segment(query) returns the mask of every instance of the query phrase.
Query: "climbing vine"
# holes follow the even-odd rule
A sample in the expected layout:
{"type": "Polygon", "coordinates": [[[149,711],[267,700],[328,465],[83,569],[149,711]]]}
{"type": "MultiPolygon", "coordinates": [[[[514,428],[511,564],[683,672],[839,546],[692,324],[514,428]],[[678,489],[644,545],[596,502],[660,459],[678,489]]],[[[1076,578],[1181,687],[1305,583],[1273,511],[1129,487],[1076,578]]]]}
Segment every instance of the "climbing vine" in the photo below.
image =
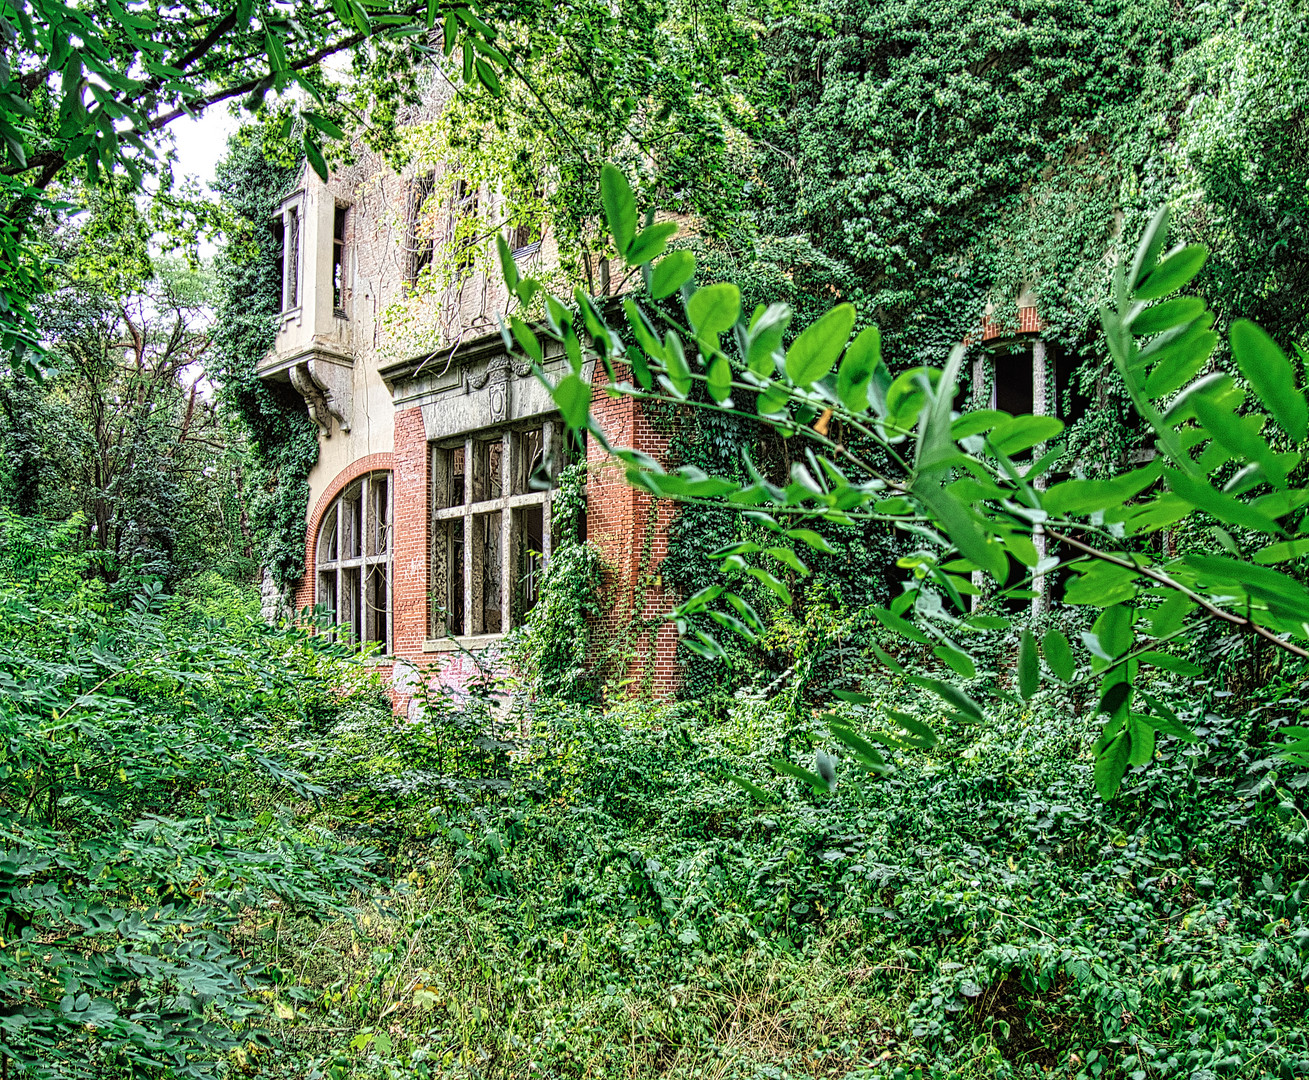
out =
{"type": "Polygon", "coordinates": [[[1309,97],[1309,62],[1302,14],[1287,0],[1188,6],[1183,19],[1169,0],[1061,0],[1038,4],[933,0],[929,3],[817,0],[779,16],[759,45],[772,61],[758,69],[745,93],[758,107],[747,186],[758,235],[726,247],[736,264],[771,263],[801,326],[810,320],[792,291],[830,303],[849,299],[865,321],[878,325],[892,372],[937,359],[963,339],[976,340],[985,311],[1002,328],[1015,327],[1019,295],[1035,299],[1051,349],[1078,361],[1095,406],[1067,437],[1072,456],[1086,463],[1117,461],[1133,449],[1124,400],[1099,334],[1097,306],[1107,291],[1109,268],[1159,204],[1174,203],[1177,240],[1206,242],[1216,254],[1195,287],[1217,298],[1220,324],[1234,311],[1255,317],[1294,340],[1309,326],[1302,252],[1309,225],[1309,148],[1302,116],[1309,97]]]}
{"type": "Polygon", "coordinates": [[[562,471],[550,504],[554,541],[551,557],[543,573],[538,598],[521,629],[516,630],[506,647],[506,658],[533,690],[545,697],[568,701],[588,701],[594,694],[593,668],[588,663],[595,624],[600,614],[601,559],[598,552],[581,537],[581,523],[585,508],[585,467],[571,464],[562,471]]]}
{"type": "Polygon", "coordinates": [[[227,156],[218,166],[216,186],[230,215],[225,246],[215,262],[219,283],[218,317],[215,332],[216,369],[221,403],[239,417],[248,434],[256,471],[251,486],[251,518],[263,565],[283,592],[304,574],[306,512],[309,496],[308,476],[318,457],[318,433],[296,392],[267,383],[257,377],[257,365],[273,346],[277,328],[280,271],[272,229],[274,208],[300,175],[301,164],[296,143],[278,138],[273,120],[262,126],[246,126],[232,138],[227,156]]]}

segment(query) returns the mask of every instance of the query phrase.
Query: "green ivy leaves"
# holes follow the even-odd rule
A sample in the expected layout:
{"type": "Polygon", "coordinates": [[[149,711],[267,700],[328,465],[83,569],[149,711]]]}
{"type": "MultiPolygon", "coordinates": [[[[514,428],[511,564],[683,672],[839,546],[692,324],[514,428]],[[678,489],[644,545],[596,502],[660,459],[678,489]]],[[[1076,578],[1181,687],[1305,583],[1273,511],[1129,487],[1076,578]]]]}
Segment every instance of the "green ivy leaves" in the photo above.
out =
{"type": "MultiPolygon", "coordinates": [[[[1309,497],[1290,485],[1299,454],[1275,450],[1263,432],[1266,416],[1243,411],[1243,395],[1226,373],[1200,374],[1214,349],[1213,316],[1199,297],[1174,295],[1204,266],[1204,249],[1184,246],[1159,257],[1167,239],[1167,212],[1156,215],[1129,269],[1121,266],[1102,317],[1113,360],[1160,449],[1155,460],[1108,478],[1047,479],[1062,455],[1060,419],[984,410],[958,413],[956,395],[965,349],[955,348],[942,368],[916,367],[892,376],[882,361],[880,333],[870,326],[851,339],[858,318],[853,304],[838,304],[785,344],[793,312],[784,304],[760,305],[743,324],[740,289],[729,281],[691,288],[696,262],[689,252],[673,252],[652,263],[665,231],[636,233],[637,212],[628,183],[617,170],[606,169],[602,197],[618,251],[641,264],[650,295],[661,300],[683,291],[685,321],[652,318],[632,296],[623,302],[635,349],[604,327],[600,310],[579,297],[583,318],[603,356],[627,350],[637,382],[675,402],[694,404],[694,382],[704,381],[710,408],[732,408],[735,388],[754,394],[757,414],[793,442],[788,478],[764,476],[746,458],[748,480],[712,476],[687,466],[672,470],[627,451],[629,481],[660,497],[715,502],[744,509],[777,536],[775,542],[740,541],[716,553],[722,568],[769,590],[781,607],[793,604],[793,581],[809,572],[795,545],[825,551],[822,522],[890,521],[921,539],[922,549],[901,563],[915,575],[893,604],[867,612],[889,636],[917,650],[927,674],[875,645],[875,655],[897,676],[934,697],[950,723],[986,722],[985,701],[962,687],[994,676],[969,653],[967,633],[1010,626],[1010,620],[971,611],[980,571],[1013,597],[1030,597],[1062,560],[1076,554],[1064,601],[1100,609],[1090,629],[1076,635],[1076,650],[1062,631],[1019,627],[1012,685],[1020,700],[1032,701],[1048,676],[1065,686],[1098,679],[1098,708],[1107,718],[1095,751],[1095,783],[1105,799],[1115,795],[1128,769],[1149,763],[1159,732],[1183,739],[1190,731],[1141,688],[1140,670],[1186,680],[1195,667],[1164,644],[1239,594],[1247,606],[1230,620],[1304,638],[1309,621],[1309,590],[1277,570],[1238,558],[1191,555],[1159,569],[1146,554],[1117,551],[1113,539],[1170,526],[1197,510],[1234,529],[1285,536],[1282,518],[1309,505],[1309,497]],[[872,469],[829,435],[837,419],[880,448],[891,467],[872,469]],[[1179,390],[1163,412],[1151,402],[1179,390]]],[[[1309,413],[1288,360],[1258,327],[1238,322],[1232,329],[1233,352],[1247,380],[1289,436],[1304,437],[1309,413]]],[[[718,585],[689,598],[673,614],[691,649],[706,656],[725,656],[705,621],[752,641],[765,628],[741,595],[718,585]]],[[[552,390],[569,425],[587,424],[590,399],[571,320],[547,294],[548,322],[574,367],[552,390]]],[[[876,733],[864,736],[842,720],[831,731],[864,768],[880,767],[876,733]]],[[[779,760],[777,769],[820,790],[832,787],[824,773],[779,760]]],[[[1298,540],[1262,548],[1259,558],[1273,563],[1299,556],[1298,540]]],[[[907,719],[895,739],[935,740],[930,727],[915,734],[907,719]]]]}

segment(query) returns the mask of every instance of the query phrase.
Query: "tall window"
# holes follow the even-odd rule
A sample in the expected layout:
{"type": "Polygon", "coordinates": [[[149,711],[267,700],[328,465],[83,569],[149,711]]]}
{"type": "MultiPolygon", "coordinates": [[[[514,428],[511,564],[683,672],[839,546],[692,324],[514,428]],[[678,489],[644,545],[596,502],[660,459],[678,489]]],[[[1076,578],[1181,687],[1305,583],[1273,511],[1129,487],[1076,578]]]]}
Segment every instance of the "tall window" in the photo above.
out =
{"type": "Polygon", "coordinates": [[[334,214],[332,280],[334,314],[340,318],[346,318],[344,285],[345,265],[345,245],[346,207],[336,205],[334,214]]]}
{"type": "Polygon", "coordinates": [[[471,269],[474,259],[475,245],[472,238],[466,235],[461,237],[459,233],[461,222],[474,218],[477,212],[478,202],[478,189],[463,178],[457,178],[452,193],[449,241],[456,246],[455,270],[461,273],[471,269]]]}
{"type": "Polygon", "coordinates": [[[300,219],[298,206],[291,206],[284,210],[280,225],[280,237],[282,281],[282,311],[290,311],[300,306],[299,287],[300,241],[300,219]]]}
{"type": "Polygon", "coordinates": [[[559,424],[549,423],[491,431],[432,445],[432,543],[429,629],[432,637],[499,634],[521,623],[537,601],[541,570],[550,552],[549,491],[535,487],[556,475],[563,448],[559,424]]]}
{"type": "Polygon", "coordinates": [[[433,256],[433,234],[430,213],[425,206],[434,186],[434,175],[431,171],[415,176],[410,183],[407,231],[408,279],[410,284],[416,282],[423,270],[431,264],[433,256]]]}
{"type": "Polygon", "coordinates": [[[333,502],[322,520],[316,545],[317,604],[333,610],[336,624],[356,643],[378,642],[389,652],[391,532],[390,473],[376,471],[353,482],[333,502]]]}

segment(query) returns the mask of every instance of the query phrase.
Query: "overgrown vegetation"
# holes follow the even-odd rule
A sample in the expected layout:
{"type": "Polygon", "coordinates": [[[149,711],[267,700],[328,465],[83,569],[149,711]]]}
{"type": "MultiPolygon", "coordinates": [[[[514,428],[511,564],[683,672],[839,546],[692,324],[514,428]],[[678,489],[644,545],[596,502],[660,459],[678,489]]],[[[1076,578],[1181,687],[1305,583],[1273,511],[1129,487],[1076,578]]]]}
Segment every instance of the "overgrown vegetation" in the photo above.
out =
{"type": "MultiPolygon", "coordinates": [[[[764,696],[740,693],[721,716],[693,704],[586,708],[547,702],[497,715],[484,699],[429,701],[418,722],[400,723],[382,706],[348,703],[314,740],[291,748],[331,792],[316,821],[389,852],[394,885],[380,912],[322,927],[274,910],[247,925],[277,975],[275,1049],[256,1053],[251,1067],[273,1076],[587,1077],[1045,1077],[1156,1077],[1309,1075],[1309,1033],[1299,1006],[1309,968],[1303,912],[1307,824],[1295,805],[1307,776],[1282,776],[1253,740],[1285,719],[1280,694],[1258,695],[1234,721],[1215,682],[1161,679],[1152,688],[1203,731],[1199,743],[1162,739],[1157,768],[1113,805],[1100,801],[1091,782],[1092,704],[1085,693],[1052,692],[929,747],[893,754],[894,771],[881,779],[849,781],[821,800],[798,782],[780,801],[759,802],[728,779],[729,773],[766,782],[772,756],[842,750],[809,715],[793,720],[764,696]]],[[[906,706],[915,689],[893,678],[866,683],[870,695],[906,706]]]]}
{"type": "Polygon", "coordinates": [[[304,525],[309,495],[308,475],[318,457],[318,431],[290,384],[278,387],[256,377],[257,364],[272,350],[278,326],[281,264],[272,229],[275,207],[299,176],[302,164],[297,147],[278,137],[272,125],[246,127],[234,140],[218,171],[216,186],[230,215],[228,243],[217,263],[218,293],[213,372],[220,384],[221,401],[238,421],[249,442],[253,463],[248,504],[252,531],[258,547],[259,563],[283,592],[304,573],[304,525]]]}
{"type": "Polygon", "coordinates": [[[568,1078],[974,1080],[1309,1078],[1309,815],[1309,635],[1305,258],[1309,56],[1299,0],[1193,7],[1065,0],[1043,6],[871,3],[484,5],[156,11],[23,0],[2,20],[0,338],[12,361],[0,391],[0,1077],[568,1078]],[[283,589],[303,575],[307,482],[319,445],[304,406],[256,377],[279,316],[271,210],[360,102],[364,142],[396,161],[445,166],[435,198],[472,179],[503,188],[451,231],[451,267],[490,229],[561,241],[559,272],[528,281],[503,245],[513,342],[534,361],[552,337],[573,366],[551,389],[570,429],[592,428],[582,359],[593,346],[611,392],[638,395],[671,440],[666,463],[612,447],[635,486],[682,503],[659,575],[684,600],[681,701],[653,701],[628,662],[649,633],[650,524],[628,610],[601,610],[599,557],[582,538],[583,473],[567,469],[551,501],[555,542],[535,609],[505,651],[513,670],[481,672],[458,696],[421,681],[400,717],[381,674],[311,626],[264,625],[249,577],[259,563],[283,589]],[[216,275],[157,256],[151,228],[211,215],[161,186],[148,210],[136,198],[151,156],[140,138],[189,105],[241,96],[264,121],[239,133],[218,176],[227,240],[216,275]],[[1095,404],[1079,424],[962,405],[963,348],[986,311],[1007,326],[1021,293],[1037,300],[1047,342],[1079,360],[1095,404]],[[438,51],[455,94],[439,121],[398,134],[397,117],[438,51]],[[662,209],[696,216],[697,237],[668,250],[673,224],[639,220],[633,188],[662,209]],[[613,329],[602,304],[620,267],[645,286],[613,329]],[[361,77],[347,87],[320,60],[349,50],[361,77]],[[288,113],[263,98],[297,84],[308,95],[288,113]],[[70,221],[47,194],[63,190],[89,212],[70,221]],[[42,375],[20,344],[40,338],[52,370],[42,375]],[[194,365],[219,384],[212,408],[194,365]],[[73,187],[72,163],[101,186],[73,187]]]}
{"type": "Polygon", "coordinates": [[[283,747],[332,709],[335,696],[357,680],[336,647],[302,629],[278,629],[206,597],[199,605],[165,598],[157,581],[147,582],[126,606],[115,604],[75,536],[77,521],[51,527],[5,515],[0,522],[0,600],[6,615],[0,635],[0,939],[0,1049],[5,1065],[36,1077],[223,1076],[232,1050],[259,1038],[260,988],[271,977],[260,958],[239,945],[240,929],[268,907],[313,916],[340,915],[359,891],[373,889],[372,855],[314,829],[302,813],[322,791],[287,762],[283,747]]]}

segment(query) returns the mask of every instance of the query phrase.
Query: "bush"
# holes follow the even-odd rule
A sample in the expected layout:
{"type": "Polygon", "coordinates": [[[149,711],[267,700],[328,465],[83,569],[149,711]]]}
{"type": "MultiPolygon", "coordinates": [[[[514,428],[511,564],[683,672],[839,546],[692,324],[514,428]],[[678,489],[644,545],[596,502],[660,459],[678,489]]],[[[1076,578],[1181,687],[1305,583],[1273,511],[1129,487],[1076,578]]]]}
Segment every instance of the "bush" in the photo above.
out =
{"type": "Polygon", "coordinates": [[[269,976],[254,954],[234,947],[230,935],[278,910],[315,917],[343,911],[356,890],[372,890],[371,853],[305,828],[303,814],[322,791],[281,759],[274,747],[335,699],[349,669],[338,648],[297,628],[270,628],[233,607],[228,619],[167,617],[159,585],[146,585],[124,611],[107,602],[104,585],[89,580],[69,526],[49,526],[8,516],[0,524],[0,734],[0,904],[5,948],[0,953],[0,1038],[5,1056],[32,1077],[159,1075],[196,1077],[220,1075],[226,1055],[269,1040],[259,1029],[267,1007],[259,992],[269,976]]]}

